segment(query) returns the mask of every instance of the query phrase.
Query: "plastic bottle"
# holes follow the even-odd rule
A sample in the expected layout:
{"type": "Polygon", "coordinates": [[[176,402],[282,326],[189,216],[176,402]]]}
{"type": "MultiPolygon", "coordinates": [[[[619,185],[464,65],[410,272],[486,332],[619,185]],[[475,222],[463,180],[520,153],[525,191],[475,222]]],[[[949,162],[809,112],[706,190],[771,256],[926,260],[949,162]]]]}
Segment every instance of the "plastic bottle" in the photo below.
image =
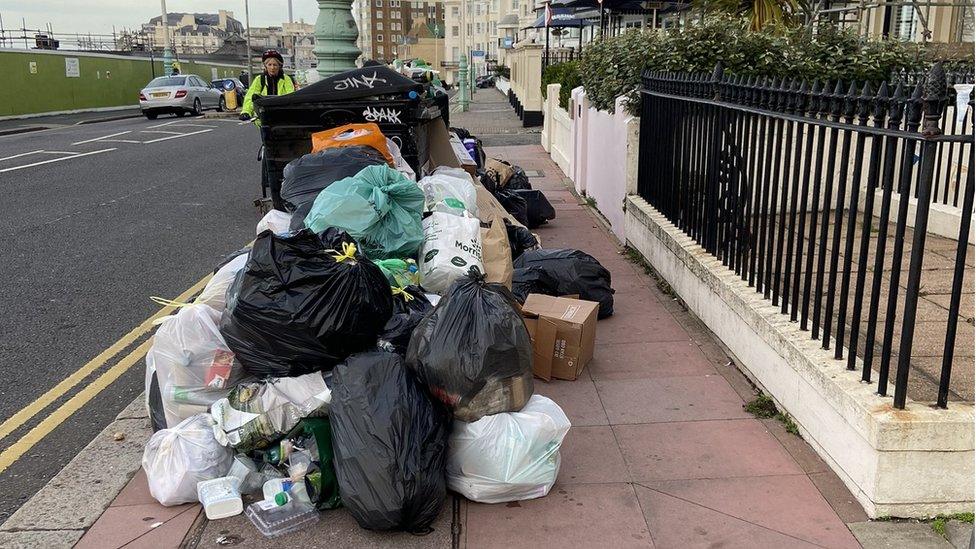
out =
{"type": "Polygon", "coordinates": [[[265,500],[274,500],[276,496],[281,493],[285,493],[292,499],[308,502],[311,501],[308,495],[304,480],[298,482],[294,482],[288,478],[277,478],[266,481],[263,487],[263,495],[265,500]]]}

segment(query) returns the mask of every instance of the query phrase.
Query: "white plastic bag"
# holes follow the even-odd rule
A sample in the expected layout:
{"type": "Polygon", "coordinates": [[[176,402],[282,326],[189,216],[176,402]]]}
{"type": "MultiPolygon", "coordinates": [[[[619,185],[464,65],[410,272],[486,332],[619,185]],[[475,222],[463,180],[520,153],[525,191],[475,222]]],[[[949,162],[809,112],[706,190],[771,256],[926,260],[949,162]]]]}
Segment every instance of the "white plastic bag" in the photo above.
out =
{"type": "Polygon", "coordinates": [[[219,312],[223,311],[226,305],[226,296],[227,290],[232,284],[238,272],[244,268],[249,257],[249,253],[242,253],[231,260],[220,268],[216,272],[200,294],[194,301],[195,304],[206,304],[213,308],[219,312]]]}
{"type": "Polygon", "coordinates": [[[484,503],[497,503],[545,497],[556,481],[560,463],[559,448],[571,425],[565,414],[554,401],[539,395],[533,395],[521,411],[488,415],[470,424],[455,419],[449,442],[447,470],[448,487],[473,501],[484,503]]]}
{"type": "Polygon", "coordinates": [[[313,415],[321,415],[327,412],[327,406],[331,401],[331,392],[319,371],[300,376],[273,378],[265,381],[240,385],[228,397],[215,402],[211,408],[211,415],[216,424],[214,431],[217,440],[222,444],[235,447],[239,451],[247,451],[264,446],[290,431],[303,418],[313,415]]]}
{"type": "Polygon", "coordinates": [[[484,273],[481,244],[480,223],[478,219],[467,215],[461,216],[440,212],[435,212],[423,220],[424,238],[419,255],[419,269],[421,273],[424,289],[442,295],[455,279],[466,274],[473,265],[479,272],[484,273]]]}
{"type": "Polygon", "coordinates": [[[456,215],[462,215],[466,210],[472,217],[478,217],[477,192],[471,177],[461,169],[440,167],[432,174],[421,179],[419,183],[424,192],[427,211],[450,213],[456,215]]]}
{"type": "Polygon", "coordinates": [[[280,234],[289,232],[292,218],[292,214],[277,210],[271,209],[265,215],[258,223],[256,227],[256,235],[259,235],[266,230],[270,230],[276,234],[280,234]]]}
{"type": "MultiPolygon", "coordinates": [[[[152,376],[156,374],[166,427],[172,427],[194,414],[206,413],[212,403],[226,396],[243,376],[243,370],[226,344],[219,331],[221,313],[208,305],[193,304],[180,308],[175,315],[164,318],[154,337],[153,344],[146,356],[146,395],[151,398],[152,376]]],[[[159,410],[150,409],[150,413],[158,418],[159,410]]]]}
{"type": "Polygon", "coordinates": [[[394,168],[412,181],[417,181],[416,173],[402,155],[400,147],[394,140],[387,138],[386,140],[388,149],[391,155],[394,159],[394,168]]]}
{"type": "Polygon", "coordinates": [[[234,455],[231,450],[220,445],[214,437],[211,418],[206,414],[198,414],[188,418],[175,427],[156,432],[147,443],[142,460],[142,466],[146,473],[151,495],[164,506],[170,506],[197,501],[197,483],[225,476],[231,467],[234,455]]]}

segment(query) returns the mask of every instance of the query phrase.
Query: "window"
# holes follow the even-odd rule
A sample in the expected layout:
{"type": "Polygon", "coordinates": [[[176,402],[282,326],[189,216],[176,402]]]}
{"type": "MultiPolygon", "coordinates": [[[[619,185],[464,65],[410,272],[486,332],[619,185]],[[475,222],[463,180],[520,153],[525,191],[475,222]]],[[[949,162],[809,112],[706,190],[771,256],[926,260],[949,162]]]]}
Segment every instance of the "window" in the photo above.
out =
{"type": "Polygon", "coordinates": [[[458,61],[459,59],[459,48],[457,47],[453,47],[452,50],[452,60],[454,61],[458,61]]]}
{"type": "Polygon", "coordinates": [[[451,36],[454,37],[458,37],[459,33],[459,27],[455,25],[456,26],[452,26],[452,31],[451,36]]]}
{"type": "Polygon", "coordinates": [[[377,42],[383,42],[384,40],[384,35],[382,34],[377,34],[376,37],[377,42]]]}
{"type": "MultiPolygon", "coordinates": [[[[381,55],[380,56],[384,55],[384,47],[382,46],[377,46],[377,55],[381,55]]],[[[382,38],[382,36],[379,37],[382,38]]]]}
{"type": "Polygon", "coordinates": [[[475,14],[476,16],[480,16],[481,14],[481,5],[480,3],[475,6],[475,14]]]}
{"type": "Polygon", "coordinates": [[[481,22],[477,22],[475,28],[476,30],[474,31],[478,34],[481,34],[482,30],[482,26],[481,22]]]}
{"type": "Polygon", "coordinates": [[[375,0],[375,6],[378,7],[382,7],[383,5],[383,0],[375,0]]]}
{"type": "Polygon", "coordinates": [[[375,18],[378,19],[382,19],[383,17],[383,12],[379,10],[378,9],[375,13],[375,18]]]}
{"type": "Polygon", "coordinates": [[[457,17],[459,17],[459,13],[460,11],[458,6],[452,6],[451,11],[452,16],[456,18],[457,17]]]}
{"type": "Polygon", "coordinates": [[[910,41],[914,39],[917,32],[918,20],[914,6],[910,5],[895,7],[896,12],[893,23],[892,35],[899,40],[910,41]]]}
{"type": "Polygon", "coordinates": [[[434,18],[436,18],[436,7],[434,6],[430,6],[428,10],[429,17],[434,18]]]}
{"type": "Polygon", "coordinates": [[[383,23],[382,21],[378,21],[376,24],[376,30],[383,30],[383,23]]]}
{"type": "Polygon", "coordinates": [[[467,23],[467,34],[469,35],[473,34],[472,29],[473,28],[471,23],[467,23]]]}

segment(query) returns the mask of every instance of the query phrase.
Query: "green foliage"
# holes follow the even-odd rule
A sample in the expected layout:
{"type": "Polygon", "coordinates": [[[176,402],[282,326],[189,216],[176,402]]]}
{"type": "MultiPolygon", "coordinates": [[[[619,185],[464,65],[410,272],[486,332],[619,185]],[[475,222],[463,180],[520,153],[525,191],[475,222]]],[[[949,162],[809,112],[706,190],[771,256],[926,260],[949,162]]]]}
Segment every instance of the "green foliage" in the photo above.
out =
{"type": "Polygon", "coordinates": [[[568,109],[569,101],[571,95],[571,91],[582,84],[579,67],[579,62],[573,61],[549,65],[543,73],[542,80],[542,94],[545,98],[548,84],[560,84],[559,104],[561,108],[568,109]]]}
{"type": "Polygon", "coordinates": [[[760,419],[768,419],[773,418],[782,423],[787,432],[796,436],[801,436],[797,425],[788,413],[779,411],[774,402],[770,397],[764,394],[759,394],[756,398],[743,406],[744,410],[749,413],[760,419]]]}
{"type": "Polygon", "coordinates": [[[755,399],[744,405],[744,410],[758,418],[763,419],[774,418],[778,412],[776,405],[771,398],[763,394],[759,394],[755,399]]]}
{"type": "Polygon", "coordinates": [[[510,78],[510,68],[504,65],[499,65],[494,68],[494,75],[505,78],[510,78]]]}
{"type": "Polygon", "coordinates": [[[588,98],[595,108],[613,112],[616,97],[626,94],[630,113],[638,115],[640,76],[644,69],[671,71],[711,73],[719,61],[730,74],[771,76],[777,78],[868,80],[884,80],[891,72],[925,64],[931,56],[923,56],[916,44],[894,40],[868,40],[857,35],[854,29],[844,30],[822,24],[815,36],[806,28],[787,28],[778,25],[756,32],[750,31],[748,19],[732,16],[709,16],[701,23],[681,29],[641,31],[635,30],[613,37],[596,41],[584,50],[580,70],[588,98]]]}

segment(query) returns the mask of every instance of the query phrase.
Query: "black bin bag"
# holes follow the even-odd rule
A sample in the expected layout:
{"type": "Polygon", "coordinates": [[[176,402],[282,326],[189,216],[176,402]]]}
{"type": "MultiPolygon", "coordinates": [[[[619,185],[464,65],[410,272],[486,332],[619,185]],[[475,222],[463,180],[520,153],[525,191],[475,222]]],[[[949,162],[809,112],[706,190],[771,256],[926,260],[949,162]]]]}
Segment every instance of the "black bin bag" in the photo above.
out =
{"type": "Polygon", "coordinates": [[[364,168],[371,165],[386,164],[386,160],[380,152],[368,146],[351,146],[349,147],[330,148],[320,151],[306,154],[290,162],[284,167],[281,194],[282,201],[288,212],[295,212],[302,204],[313,201],[321,191],[336,181],[356,175],[364,168]]]}
{"type": "Polygon", "coordinates": [[[306,229],[283,237],[266,230],[257,237],[248,261],[229,290],[227,308],[222,316],[220,330],[227,344],[248,373],[260,377],[296,376],[333,367],[351,353],[373,347],[379,334],[392,314],[392,297],[388,281],[379,268],[355,250],[354,240],[347,233],[331,228],[318,235],[306,229]]]}
{"type": "Polygon", "coordinates": [[[529,294],[540,294],[553,296],[568,295],[559,293],[559,281],[546,269],[537,266],[525,268],[517,268],[513,270],[512,294],[517,298],[520,303],[524,303],[529,294]]]}
{"type": "Polygon", "coordinates": [[[473,268],[468,275],[459,278],[452,284],[432,312],[425,317],[413,332],[407,352],[407,363],[432,394],[454,412],[455,418],[469,422],[475,421],[486,415],[521,410],[532,394],[532,344],[514,298],[508,289],[499,284],[486,283],[482,274],[473,268]]]}
{"type": "Polygon", "coordinates": [[[539,246],[538,239],[526,228],[522,226],[513,224],[506,218],[505,223],[513,261],[528,250],[535,249],[539,246]]]}
{"type": "Polygon", "coordinates": [[[547,223],[550,220],[555,219],[556,213],[552,205],[541,191],[537,190],[513,190],[514,193],[526,201],[526,215],[528,222],[528,228],[532,229],[547,223]]]}
{"type": "Polygon", "coordinates": [[[505,189],[499,189],[494,192],[494,196],[508,213],[517,221],[524,226],[529,226],[528,211],[528,206],[526,200],[513,191],[505,189]]]}
{"type": "Polygon", "coordinates": [[[355,354],[333,370],[332,399],[330,410],[333,438],[334,463],[342,502],[362,528],[374,530],[402,530],[424,534],[437,517],[446,498],[446,463],[450,416],[444,408],[430,399],[398,355],[380,351],[355,354]]]}
{"type": "Polygon", "coordinates": [[[383,330],[379,336],[377,346],[381,349],[399,354],[405,355],[413,330],[433,307],[422,290],[417,286],[407,286],[403,288],[393,288],[393,313],[383,330]]]}
{"type": "Polygon", "coordinates": [[[611,274],[596,259],[582,251],[571,249],[539,249],[526,252],[513,262],[516,273],[521,268],[538,267],[550,275],[557,283],[555,291],[550,294],[560,296],[578,294],[581,300],[599,302],[598,318],[605,318],[613,315],[613,297],[614,291],[611,286],[611,274]]]}

